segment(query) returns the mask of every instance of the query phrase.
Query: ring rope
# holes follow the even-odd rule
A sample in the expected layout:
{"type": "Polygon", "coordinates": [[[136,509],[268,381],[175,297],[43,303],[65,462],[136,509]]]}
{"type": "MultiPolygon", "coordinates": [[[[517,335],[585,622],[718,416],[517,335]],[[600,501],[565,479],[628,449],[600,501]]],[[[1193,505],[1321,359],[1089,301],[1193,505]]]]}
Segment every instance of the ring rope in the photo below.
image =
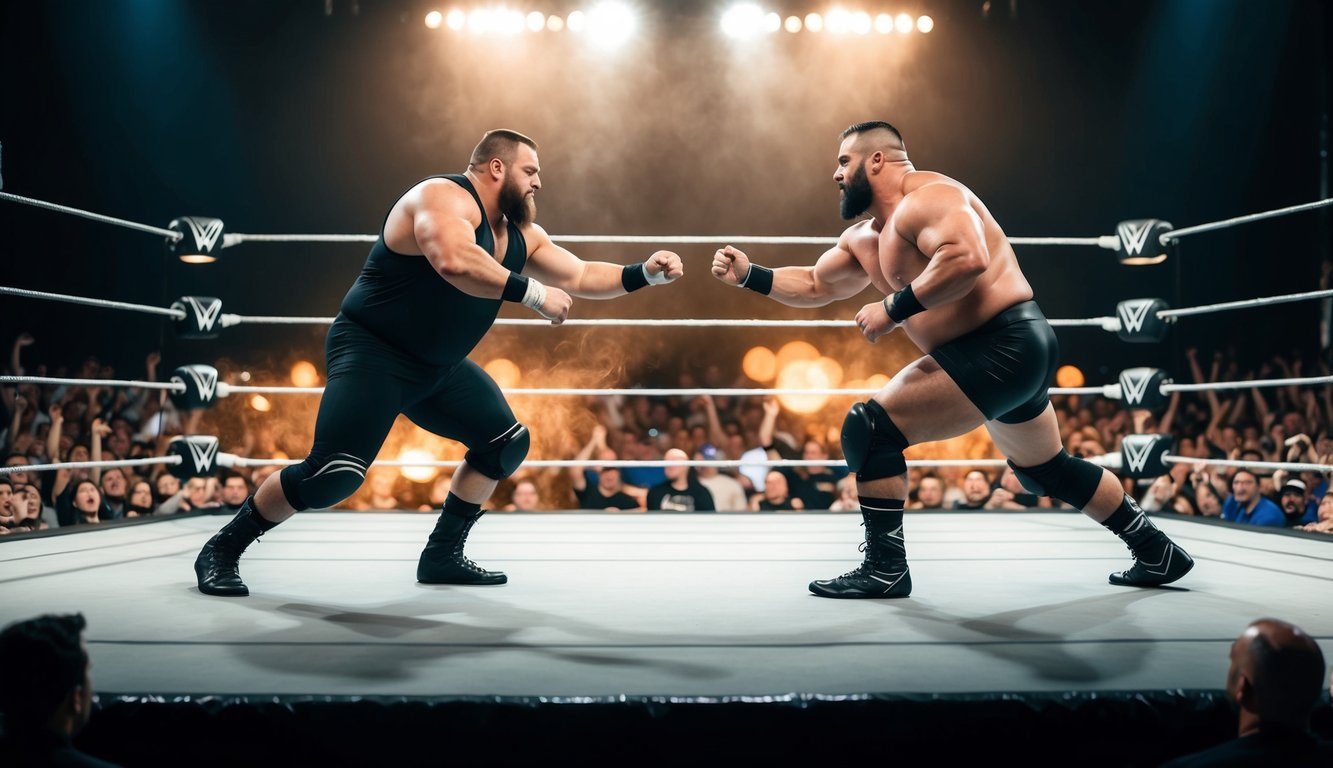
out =
{"type": "MultiPolygon", "coordinates": [[[[550,235],[553,241],[568,243],[645,244],[699,244],[708,245],[724,242],[767,245],[835,245],[838,241],[838,237],[818,236],[706,235],[550,235]]],[[[229,247],[248,242],[292,243],[297,242],[326,242],[349,243],[376,242],[379,236],[371,234],[260,234],[228,233],[223,235],[223,247],[229,247]]],[[[1119,239],[1113,235],[1091,237],[1013,237],[1007,239],[1013,245],[1052,245],[1096,246],[1110,250],[1119,250],[1119,239]]]]}
{"type": "Polygon", "coordinates": [[[183,310],[150,306],[107,300],[36,291],[5,286],[0,286],[0,295],[10,295],[106,308],[127,310],[172,317],[176,319],[183,319],[187,316],[183,310]]]}
{"type": "Polygon", "coordinates": [[[176,455],[168,456],[133,459],[55,463],[51,464],[23,465],[0,467],[0,475],[28,471],[48,471],[64,469],[83,469],[144,466],[161,464],[178,465],[182,462],[182,457],[176,455]]]}
{"type": "Polygon", "coordinates": [[[0,199],[17,202],[52,211],[66,213],[87,219],[162,236],[174,241],[183,237],[182,233],[170,229],[166,229],[95,213],[80,209],[16,195],[10,193],[0,192],[0,199]]]}
{"type": "Polygon", "coordinates": [[[28,376],[0,376],[0,384],[45,384],[94,387],[116,387],[153,389],[177,392],[186,392],[184,383],[143,381],[135,380],[97,379],[88,379],[28,376]]]}
{"type": "Polygon", "coordinates": [[[1159,243],[1165,245],[1171,241],[1195,234],[1233,227],[1240,224],[1312,210],[1333,205],[1333,198],[1326,198],[1321,200],[1258,213],[1241,216],[1219,221],[1169,231],[1159,236],[1159,243]]]}
{"type": "Polygon", "coordinates": [[[1163,384],[1160,388],[1163,393],[1182,392],[1213,391],[1235,389],[1246,389],[1254,387],[1271,387],[1316,385],[1333,383],[1333,376],[1312,377],[1230,382],[1219,382],[1188,384],[1163,384]]]}
{"type": "Polygon", "coordinates": [[[1333,289],[1322,290],[1229,302],[1187,308],[1163,310],[1156,313],[1158,317],[1164,319],[1172,317],[1188,316],[1246,308],[1281,304],[1333,297],[1333,289]]]}
{"type": "Polygon", "coordinates": [[[1254,468],[1252,467],[1279,469],[1290,471],[1304,472],[1333,473],[1333,466],[1309,463],[1254,461],[1221,459],[1203,459],[1192,457],[1178,456],[1167,453],[1160,458],[1163,463],[1176,464],[1194,464],[1199,463],[1216,466],[1254,468]]]}

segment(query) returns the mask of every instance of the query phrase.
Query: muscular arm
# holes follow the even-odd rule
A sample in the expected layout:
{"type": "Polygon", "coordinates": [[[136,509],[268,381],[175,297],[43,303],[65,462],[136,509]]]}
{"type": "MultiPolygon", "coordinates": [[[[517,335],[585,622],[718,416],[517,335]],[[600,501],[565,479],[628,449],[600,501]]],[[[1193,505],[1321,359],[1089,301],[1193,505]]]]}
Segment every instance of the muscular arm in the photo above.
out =
{"type": "MultiPolygon", "coordinates": [[[[522,230],[531,250],[523,272],[536,278],[543,283],[559,288],[579,298],[604,299],[621,296],[627,294],[622,279],[625,267],[615,263],[583,260],[568,250],[554,243],[543,228],[531,223],[522,230]]],[[[661,271],[659,264],[650,264],[650,272],[656,274],[661,271]]],[[[669,268],[666,274],[673,279],[680,276],[678,270],[674,275],[669,268]]],[[[670,252],[654,252],[653,257],[670,252]]]]}
{"type": "MultiPolygon", "coordinates": [[[[849,229],[844,232],[835,246],[821,255],[813,266],[784,267],[773,270],[772,286],[768,294],[773,299],[789,306],[806,308],[823,306],[835,301],[849,298],[864,290],[871,280],[851,252],[849,229]]],[[[735,285],[748,281],[750,271],[754,266],[743,252],[730,246],[718,250],[714,258],[712,274],[729,284],[735,285]]]]}
{"type": "Polygon", "coordinates": [[[411,229],[418,248],[441,277],[469,295],[493,299],[501,297],[510,272],[475,242],[475,229],[480,223],[480,215],[471,196],[459,186],[445,180],[432,180],[422,184],[405,199],[407,215],[411,218],[411,229]]]}
{"type": "Polygon", "coordinates": [[[903,199],[895,218],[897,234],[915,244],[918,250],[929,258],[927,266],[911,284],[914,295],[927,308],[956,301],[969,294],[989,264],[990,256],[981,219],[973,209],[964,191],[948,184],[934,183],[919,188],[903,199]]]}

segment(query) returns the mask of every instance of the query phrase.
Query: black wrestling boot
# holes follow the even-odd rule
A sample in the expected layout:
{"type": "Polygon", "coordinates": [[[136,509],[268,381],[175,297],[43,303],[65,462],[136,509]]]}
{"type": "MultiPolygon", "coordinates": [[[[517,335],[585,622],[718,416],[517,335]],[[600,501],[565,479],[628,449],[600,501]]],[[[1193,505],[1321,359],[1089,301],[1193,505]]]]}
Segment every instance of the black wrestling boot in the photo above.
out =
{"type": "Polygon", "coordinates": [[[204,545],[194,564],[199,589],[202,593],[217,596],[247,596],[250,592],[239,576],[239,558],[248,546],[277,524],[263,519],[255,508],[252,496],[245,501],[235,517],[204,545]]]}
{"type": "Polygon", "coordinates": [[[1129,570],[1110,574],[1109,583],[1116,585],[1142,587],[1160,586],[1176,581],[1188,573],[1194,566],[1193,559],[1156,527],[1132,498],[1126,496],[1120,507],[1102,524],[1117,534],[1127,545],[1134,557],[1135,563],[1129,570]]]}
{"type": "Polygon", "coordinates": [[[863,563],[856,569],[833,579],[812,581],[808,589],[817,596],[835,598],[900,598],[910,596],[912,585],[909,568],[906,560],[902,520],[902,501],[861,498],[866,539],[858,548],[866,553],[863,563]],[[881,503],[889,509],[881,509],[881,503]]]}
{"type": "Polygon", "coordinates": [[[486,570],[465,556],[463,552],[468,532],[484,513],[479,511],[466,517],[446,511],[441,514],[424,550],[420,556],[417,574],[417,582],[429,584],[494,585],[507,583],[507,576],[503,572],[486,570]]]}

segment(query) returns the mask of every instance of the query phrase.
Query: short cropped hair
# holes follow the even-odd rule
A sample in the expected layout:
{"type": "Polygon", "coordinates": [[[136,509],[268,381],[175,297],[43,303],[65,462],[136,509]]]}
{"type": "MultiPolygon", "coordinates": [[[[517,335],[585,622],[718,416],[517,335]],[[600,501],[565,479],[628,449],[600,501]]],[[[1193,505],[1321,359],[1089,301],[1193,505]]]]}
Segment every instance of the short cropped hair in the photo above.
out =
{"type": "Polygon", "coordinates": [[[905,142],[899,130],[891,124],[885,121],[866,121],[851,125],[840,134],[839,138],[844,139],[849,136],[879,130],[883,130],[888,132],[895,137],[901,149],[906,152],[905,142]]]}
{"type": "Polygon", "coordinates": [[[529,137],[515,131],[507,129],[495,129],[485,133],[481,140],[474,149],[469,162],[469,168],[475,168],[484,165],[494,158],[498,158],[507,165],[512,163],[516,155],[517,146],[524,143],[535,151],[537,147],[536,142],[529,137]]]}
{"type": "Polygon", "coordinates": [[[0,668],[0,709],[10,727],[21,724],[26,727],[44,724],[72,691],[84,682],[88,661],[87,653],[81,643],[81,635],[86,625],[84,615],[78,613],[65,615],[46,615],[9,625],[0,634],[0,658],[6,661],[0,668]]]}

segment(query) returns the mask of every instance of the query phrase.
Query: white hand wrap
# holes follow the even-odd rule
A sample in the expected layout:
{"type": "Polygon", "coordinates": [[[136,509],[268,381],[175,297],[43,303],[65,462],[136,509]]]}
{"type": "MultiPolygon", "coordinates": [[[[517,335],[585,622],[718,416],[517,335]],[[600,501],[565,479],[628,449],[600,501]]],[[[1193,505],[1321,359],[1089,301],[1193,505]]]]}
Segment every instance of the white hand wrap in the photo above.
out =
{"type": "Polygon", "coordinates": [[[536,279],[529,277],[524,297],[521,302],[523,305],[533,310],[546,319],[553,319],[553,315],[546,314],[543,310],[543,306],[546,299],[547,291],[545,286],[536,279]]]}

